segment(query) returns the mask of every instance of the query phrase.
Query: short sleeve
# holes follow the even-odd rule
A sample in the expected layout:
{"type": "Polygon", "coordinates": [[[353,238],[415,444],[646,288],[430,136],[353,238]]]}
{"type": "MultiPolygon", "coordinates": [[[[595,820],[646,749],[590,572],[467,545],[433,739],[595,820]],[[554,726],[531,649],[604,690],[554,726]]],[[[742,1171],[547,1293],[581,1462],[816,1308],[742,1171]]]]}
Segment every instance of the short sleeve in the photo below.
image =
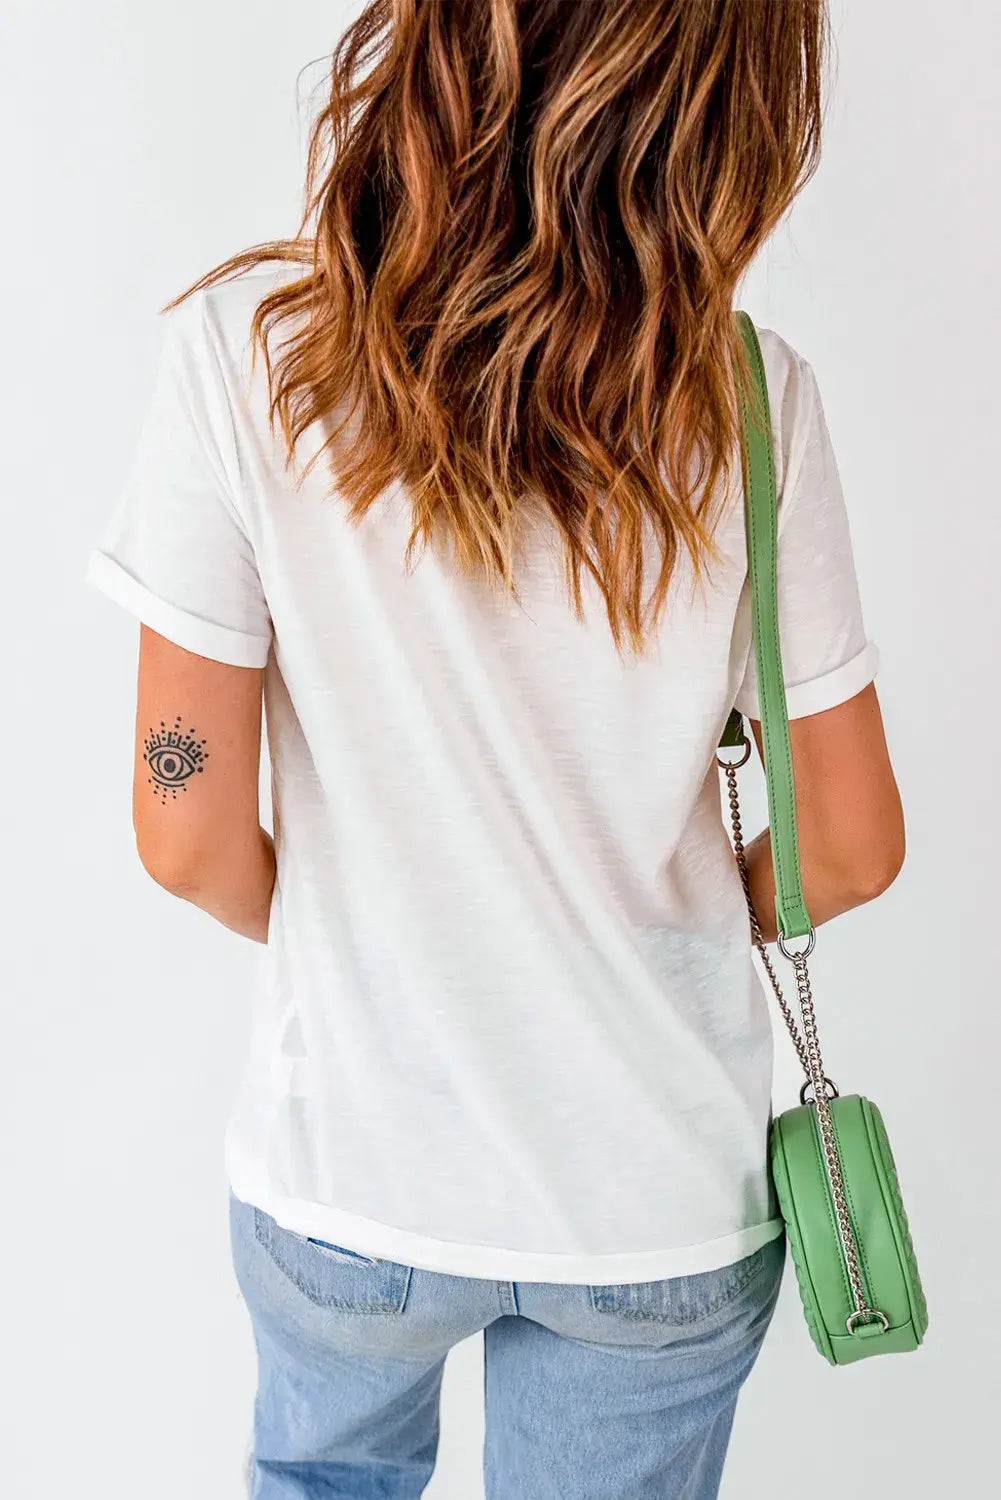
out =
{"type": "MultiPolygon", "coordinates": [[[[832,444],[814,372],[808,362],[797,356],[796,388],[783,491],[779,501],[778,548],[779,633],[789,718],[803,717],[829,709],[853,697],[873,680],[878,668],[878,651],[865,629],[844,496],[832,444]]],[[[761,719],[753,648],[734,706],[752,719],[761,719]]]]}
{"type": "Polygon", "coordinates": [[[163,636],[190,651],[229,664],[259,668],[267,662],[273,631],[254,551],[236,499],[239,486],[232,408],[203,296],[197,292],[165,315],[154,382],[126,481],[104,533],[87,557],[84,579],[163,636]]]}

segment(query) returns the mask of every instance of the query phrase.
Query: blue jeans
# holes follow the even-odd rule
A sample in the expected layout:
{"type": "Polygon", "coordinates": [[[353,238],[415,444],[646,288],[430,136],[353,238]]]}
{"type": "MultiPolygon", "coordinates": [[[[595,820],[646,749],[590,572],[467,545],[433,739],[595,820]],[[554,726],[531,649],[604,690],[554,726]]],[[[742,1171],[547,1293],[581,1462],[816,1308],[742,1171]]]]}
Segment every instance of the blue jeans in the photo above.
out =
{"type": "Polygon", "coordinates": [[[251,1316],[259,1363],[250,1494],[259,1500],[418,1500],[432,1475],[438,1443],[440,1387],[446,1353],[456,1343],[483,1329],[485,1368],[484,1481],[488,1500],[708,1500],[717,1495],[737,1398],[759,1351],[777,1300],[785,1259],[784,1233],[744,1259],[718,1270],[648,1282],[596,1286],[467,1278],[369,1258],[289,1232],[260,1210],[233,1197],[230,1212],[235,1271],[251,1316]]]}

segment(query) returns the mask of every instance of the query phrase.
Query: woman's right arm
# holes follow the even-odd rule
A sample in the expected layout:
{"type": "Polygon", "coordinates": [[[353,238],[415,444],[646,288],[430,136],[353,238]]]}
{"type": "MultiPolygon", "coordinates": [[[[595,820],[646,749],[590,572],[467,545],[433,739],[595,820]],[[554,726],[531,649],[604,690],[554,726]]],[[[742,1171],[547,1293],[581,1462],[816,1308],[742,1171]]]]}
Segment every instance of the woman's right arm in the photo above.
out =
{"type": "MultiPolygon", "coordinates": [[[[871,682],[853,697],[825,711],[789,720],[802,878],[806,906],[814,926],[871,900],[886,890],[900,872],[905,854],[905,825],[899,793],[890,760],[875,686],[871,682]]],[[[766,941],[776,940],[775,888],[769,832],[767,828],[747,845],[746,852],[752,902],[766,941]]],[[[751,728],[761,757],[761,723],[751,718],[751,728]]]]}

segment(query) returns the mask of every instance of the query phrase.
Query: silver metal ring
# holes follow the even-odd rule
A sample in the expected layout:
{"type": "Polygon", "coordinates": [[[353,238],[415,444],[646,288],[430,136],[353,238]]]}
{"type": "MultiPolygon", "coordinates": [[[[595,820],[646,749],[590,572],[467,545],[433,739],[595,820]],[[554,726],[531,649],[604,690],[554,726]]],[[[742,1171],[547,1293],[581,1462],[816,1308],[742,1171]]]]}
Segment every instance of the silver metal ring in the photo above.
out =
{"type": "Polygon", "coordinates": [[[889,1323],[885,1314],[877,1309],[855,1310],[846,1321],[847,1332],[851,1335],[855,1333],[854,1323],[858,1320],[868,1321],[878,1319],[882,1324],[882,1331],[886,1333],[889,1329],[889,1323]]]}
{"type": "MultiPolygon", "coordinates": [[[[745,735],[742,741],[743,749],[743,753],[741,759],[733,761],[722,759],[717,751],[716,760],[718,765],[724,769],[730,768],[735,769],[739,769],[749,760],[751,753],[751,742],[745,735]]],[[[738,748],[735,746],[727,748],[738,748]]]]}
{"type": "MultiPolygon", "coordinates": [[[[824,1079],[828,1101],[839,1097],[839,1090],[834,1082],[825,1076],[824,1079]]],[[[801,1105],[807,1104],[806,1091],[812,1087],[812,1080],[807,1079],[802,1086],[800,1092],[800,1101],[801,1105]]]]}
{"type": "Polygon", "coordinates": [[[815,929],[811,927],[807,939],[807,945],[805,949],[797,952],[790,950],[786,944],[784,936],[780,931],[777,940],[779,949],[788,960],[804,959],[810,955],[814,949],[816,937],[815,929]]]}

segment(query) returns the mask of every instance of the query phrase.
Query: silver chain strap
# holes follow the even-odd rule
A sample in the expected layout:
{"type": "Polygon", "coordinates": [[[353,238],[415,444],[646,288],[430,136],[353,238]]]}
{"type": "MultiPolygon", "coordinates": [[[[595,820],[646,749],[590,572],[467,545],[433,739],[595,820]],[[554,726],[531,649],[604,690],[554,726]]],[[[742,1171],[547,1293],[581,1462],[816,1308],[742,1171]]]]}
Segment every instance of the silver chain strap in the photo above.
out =
{"type": "Polygon", "coordinates": [[[763,939],[762,931],[752,903],[737,789],[737,770],[748,760],[752,748],[745,735],[741,760],[732,763],[717,756],[717,763],[726,775],[735,856],[748,911],[753,944],[768,976],[807,1079],[800,1096],[802,1103],[815,1106],[827,1173],[844,1259],[855,1309],[847,1321],[848,1332],[853,1334],[856,1323],[879,1320],[888,1328],[885,1314],[869,1306],[862,1278],[858,1248],[851,1221],[830,1105],[832,1098],[839,1096],[836,1088],[823,1072],[810,979],[806,960],[815,943],[812,929],[806,949],[791,953],[780,934],[778,947],[793,965],[803,1026],[802,1037],[785,999],[763,939]],[[812,1098],[805,1098],[807,1088],[812,1088],[812,1098]]]}
{"type": "Polygon", "coordinates": [[[804,1072],[810,1077],[810,1064],[806,1048],[780,986],[773,964],[765,946],[760,926],[752,905],[746,861],[738,794],[737,769],[745,763],[750,751],[750,744],[745,739],[746,753],[740,762],[717,761],[726,774],[734,849],[749,916],[753,942],[771,983],[804,1072]]]}

